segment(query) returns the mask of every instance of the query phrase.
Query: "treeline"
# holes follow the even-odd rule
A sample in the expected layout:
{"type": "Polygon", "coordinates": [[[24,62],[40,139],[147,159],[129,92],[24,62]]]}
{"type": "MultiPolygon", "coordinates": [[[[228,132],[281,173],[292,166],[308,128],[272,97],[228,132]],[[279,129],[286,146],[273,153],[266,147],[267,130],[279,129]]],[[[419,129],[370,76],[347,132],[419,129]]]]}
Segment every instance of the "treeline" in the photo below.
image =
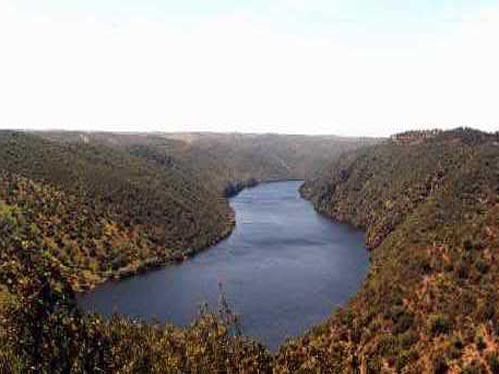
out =
{"type": "Polygon", "coordinates": [[[314,174],[322,166],[344,152],[368,145],[378,143],[381,139],[365,138],[345,138],[333,136],[318,136],[259,134],[187,133],[156,133],[148,134],[132,133],[124,134],[68,132],[43,132],[37,134],[47,139],[61,143],[78,144],[98,144],[126,151],[146,160],[156,166],[170,166],[185,170],[190,170],[212,189],[222,192],[226,189],[228,194],[236,192],[242,187],[264,181],[292,179],[303,179],[314,174]]]}
{"type": "Polygon", "coordinates": [[[27,132],[1,131],[0,136],[0,202],[17,207],[27,214],[29,220],[39,225],[40,233],[50,251],[66,266],[74,270],[73,289],[87,288],[110,277],[121,277],[173,261],[179,261],[211,245],[227,236],[234,226],[234,216],[225,198],[235,195],[243,188],[253,186],[260,181],[300,177],[302,172],[292,166],[295,153],[281,149],[298,149],[307,155],[302,161],[313,165],[327,143],[331,154],[337,154],[345,147],[360,147],[365,142],[355,139],[319,138],[313,141],[306,137],[255,136],[251,135],[191,134],[185,139],[176,139],[180,135],[91,133],[71,132],[27,132]]]}

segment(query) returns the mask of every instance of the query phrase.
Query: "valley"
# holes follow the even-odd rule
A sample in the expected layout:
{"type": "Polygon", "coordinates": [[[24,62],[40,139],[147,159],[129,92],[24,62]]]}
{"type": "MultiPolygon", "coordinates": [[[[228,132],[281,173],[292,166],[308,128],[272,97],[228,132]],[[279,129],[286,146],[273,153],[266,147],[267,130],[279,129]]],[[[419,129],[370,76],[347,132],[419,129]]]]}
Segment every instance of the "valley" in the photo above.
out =
{"type": "Polygon", "coordinates": [[[200,307],[205,303],[213,307],[217,306],[222,292],[233,312],[239,315],[240,328],[244,335],[259,340],[274,351],[289,337],[296,337],[324,319],[337,307],[343,305],[357,290],[364,278],[368,264],[368,254],[364,247],[362,231],[352,229],[347,225],[340,225],[317,214],[310,203],[300,198],[298,189],[302,182],[268,182],[244,191],[230,201],[236,215],[236,226],[229,238],[199,254],[186,262],[117,282],[109,282],[79,297],[79,304],[84,310],[97,312],[110,318],[115,312],[134,318],[174,323],[179,326],[188,326],[199,314],[200,307]]]}
{"type": "MultiPolygon", "coordinates": [[[[498,297],[499,271],[497,264],[499,241],[499,150],[497,134],[462,128],[446,131],[414,131],[383,140],[348,139],[261,135],[170,134],[48,133],[0,132],[0,346],[0,368],[5,372],[56,372],[283,373],[495,373],[499,371],[498,297]],[[111,278],[124,278],[156,267],[182,261],[218,242],[222,248],[240,235],[236,215],[226,198],[262,181],[305,178],[300,192],[322,216],[363,229],[370,259],[366,278],[356,293],[341,300],[342,306],[304,333],[280,345],[274,354],[260,342],[239,334],[239,319],[231,308],[231,290],[218,309],[204,309],[198,318],[183,326],[119,316],[109,318],[80,311],[75,293],[95,286],[111,278]]],[[[182,265],[188,267],[212,255],[209,250],[182,265]]],[[[324,260],[312,268],[332,271],[324,260]]],[[[235,200],[266,187],[244,190],[235,200]]],[[[297,261],[305,267],[307,256],[297,261]]],[[[307,222],[297,222],[302,230],[307,222]]],[[[131,295],[126,306],[135,301],[131,295]]]]}

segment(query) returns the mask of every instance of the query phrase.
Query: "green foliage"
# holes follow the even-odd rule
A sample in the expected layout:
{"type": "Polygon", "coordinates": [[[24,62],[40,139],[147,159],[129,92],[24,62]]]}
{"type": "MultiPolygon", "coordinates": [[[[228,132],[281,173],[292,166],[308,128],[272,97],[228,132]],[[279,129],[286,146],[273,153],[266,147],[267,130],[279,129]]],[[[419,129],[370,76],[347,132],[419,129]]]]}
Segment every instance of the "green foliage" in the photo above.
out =
{"type": "Polygon", "coordinates": [[[477,335],[476,340],[477,349],[480,351],[486,350],[487,346],[483,336],[481,335],[477,335]]]}
{"type": "Polygon", "coordinates": [[[479,361],[475,360],[474,360],[469,364],[467,364],[464,368],[462,372],[464,374],[487,374],[487,370],[484,364],[479,361]]]}
{"type": "Polygon", "coordinates": [[[429,324],[428,328],[429,332],[432,336],[437,336],[443,334],[447,334],[450,332],[451,328],[451,324],[449,320],[444,316],[440,315],[431,315],[429,318],[429,324]]]}
{"type": "Polygon", "coordinates": [[[298,161],[313,164],[318,157],[325,157],[324,149],[329,148],[335,151],[325,152],[331,156],[339,153],[341,149],[354,148],[362,145],[363,141],[331,138],[230,136],[207,134],[192,135],[196,140],[169,139],[162,135],[45,132],[47,133],[28,133],[1,131],[0,136],[0,199],[30,212],[28,219],[38,224],[42,236],[46,238],[46,245],[54,249],[52,254],[66,265],[75,269],[75,288],[88,287],[107,278],[128,276],[142,270],[188,257],[226,237],[234,227],[234,216],[223,194],[231,195],[243,188],[264,180],[301,177],[303,169],[297,166],[298,161]],[[267,149],[275,140],[276,146],[267,149]]]}
{"type": "Polygon", "coordinates": [[[409,350],[409,351],[405,351],[401,352],[397,358],[397,360],[395,366],[397,372],[402,372],[403,369],[411,362],[416,361],[419,356],[416,350],[409,350]]]}
{"type": "Polygon", "coordinates": [[[412,326],[414,322],[414,314],[403,310],[400,312],[396,314],[393,319],[394,325],[392,329],[393,333],[397,335],[401,334],[405,332],[412,327],[412,326]]]}
{"type": "Polygon", "coordinates": [[[450,343],[448,355],[451,359],[459,359],[461,356],[464,345],[461,338],[457,336],[453,336],[450,341],[450,343]]]}
{"type": "Polygon", "coordinates": [[[80,284],[86,285],[111,276],[122,276],[132,274],[138,270],[181,259],[221,239],[230,233],[233,226],[233,214],[225,200],[220,198],[219,192],[204,185],[193,170],[186,167],[181,169],[174,163],[158,167],[124,149],[97,143],[93,144],[49,141],[33,134],[10,132],[0,132],[0,199],[19,206],[28,211],[32,222],[40,223],[41,234],[47,239],[47,245],[58,249],[57,257],[69,266],[76,266],[80,284]]]}
{"type": "Polygon", "coordinates": [[[237,327],[237,319],[223,301],[220,315],[205,312],[188,328],[143,323],[115,316],[111,321],[105,321],[97,316],[82,316],[77,308],[70,283],[70,271],[41,245],[43,241],[31,225],[26,225],[26,217],[16,209],[12,209],[8,220],[0,218],[0,238],[10,242],[2,248],[1,256],[8,259],[0,269],[1,292],[2,300],[11,299],[3,304],[0,313],[0,341],[2,348],[0,355],[0,372],[73,373],[115,372],[126,373],[148,372],[155,373],[204,373],[208,372],[229,373],[239,372],[256,373],[271,373],[271,357],[265,348],[233,333],[237,327]]]}

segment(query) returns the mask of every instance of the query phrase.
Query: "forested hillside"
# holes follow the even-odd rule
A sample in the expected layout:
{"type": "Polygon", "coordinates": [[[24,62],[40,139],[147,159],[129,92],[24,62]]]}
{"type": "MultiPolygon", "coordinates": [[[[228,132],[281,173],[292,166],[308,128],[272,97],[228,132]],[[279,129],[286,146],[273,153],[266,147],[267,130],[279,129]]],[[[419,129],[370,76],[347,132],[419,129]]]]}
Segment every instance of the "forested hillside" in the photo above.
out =
{"type": "Polygon", "coordinates": [[[75,272],[78,279],[74,284],[76,288],[89,285],[111,276],[132,273],[139,269],[182,258],[215,242],[229,233],[233,224],[232,213],[226,201],[215,191],[203,185],[203,181],[191,170],[185,167],[177,167],[174,160],[159,167],[153,167],[145,160],[121,149],[106,147],[99,144],[80,144],[52,142],[32,134],[5,132],[0,134],[0,202],[21,209],[30,222],[37,225],[49,251],[75,272]]]}
{"type": "Polygon", "coordinates": [[[325,166],[302,187],[302,194],[311,200],[320,213],[367,229],[366,242],[372,253],[368,278],[352,301],[306,335],[284,344],[274,357],[263,347],[238,336],[237,320],[223,302],[218,316],[207,312],[189,328],[146,324],[117,317],[108,322],[97,316],[82,316],[76,307],[73,291],[83,278],[91,284],[95,275],[106,276],[116,258],[125,258],[125,262],[117,262],[116,269],[134,261],[146,261],[171,244],[171,254],[186,254],[179,244],[200,232],[203,240],[217,240],[194,223],[207,221],[223,232],[231,215],[221,195],[231,171],[230,161],[216,165],[229,148],[204,157],[203,165],[230,170],[209,180],[190,163],[202,158],[207,146],[195,145],[198,140],[155,137],[90,136],[82,134],[44,136],[3,132],[1,140],[0,275],[0,372],[208,373],[499,373],[499,136],[466,129],[443,132],[410,132],[370,147],[350,151],[325,166]],[[166,234],[153,230],[176,218],[188,223],[166,234]],[[163,187],[155,178],[165,183],[164,189],[145,199],[141,192],[163,187]],[[198,191],[203,200],[193,200],[192,191],[198,191]],[[211,221],[220,216],[228,221],[211,221]],[[164,202],[171,210],[161,210],[164,202]]]}
{"type": "Polygon", "coordinates": [[[299,149],[307,154],[299,162],[314,165],[323,152],[315,147],[316,141],[331,149],[330,154],[338,154],[342,149],[361,146],[365,141],[344,138],[337,144],[337,138],[319,139],[302,145],[302,138],[271,136],[255,136],[195,135],[196,141],[171,139],[161,134],[133,134],[54,132],[30,133],[6,131],[0,133],[0,201],[29,213],[29,220],[37,224],[48,251],[74,272],[73,287],[77,289],[87,287],[110,277],[126,275],[171,261],[179,261],[229,235],[234,223],[233,214],[225,198],[258,181],[302,177],[303,171],[293,168],[295,153],[281,150],[284,146],[288,149],[299,149]]]}
{"type": "MultiPolygon", "coordinates": [[[[58,243],[50,244],[50,238],[45,237],[45,217],[36,217],[36,206],[26,205],[23,199],[16,204],[1,202],[0,210],[0,374],[20,373],[170,373],[245,372],[251,373],[270,372],[271,357],[263,347],[238,336],[234,317],[225,306],[218,315],[205,311],[189,328],[180,328],[168,325],[146,324],[139,321],[117,317],[109,321],[96,316],[82,315],[77,307],[73,291],[74,269],[59,257],[58,243]],[[41,218],[39,222],[32,218],[41,218]]],[[[61,194],[19,177],[5,177],[12,187],[11,191],[25,195],[35,193],[35,197],[42,197],[40,204],[60,204],[61,194]]],[[[53,224],[55,230],[63,230],[56,217],[53,224]]]]}
{"type": "Polygon", "coordinates": [[[210,188],[222,191],[228,196],[238,192],[242,188],[263,181],[290,179],[303,179],[314,174],[323,165],[343,152],[379,142],[377,138],[345,138],[333,136],[318,136],[259,134],[184,133],[121,134],[105,133],[46,132],[38,134],[48,139],[63,143],[84,144],[98,144],[123,150],[144,159],[156,166],[170,165],[174,161],[178,168],[192,170],[210,188]]]}
{"type": "Polygon", "coordinates": [[[364,285],[350,304],[308,335],[283,348],[277,360],[279,372],[351,372],[375,373],[392,372],[421,373],[499,373],[499,264],[499,145],[497,136],[466,129],[444,132],[416,133],[395,137],[388,142],[346,155],[323,170],[320,176],[307,182],[301,192],[313,201],[318,211],[335,219],[355,224],[367,230],[367,244],[372,251],[370,272],[364,285]]]}
{"type": "Polygon", "coordinates": [[[198,160],[208,153],[219,167],[225,180],[234,181],[268,180],[301,179],[311,176],[325,164],[343,152],[378,142],[378,139],[368,138],[345,138],[333,136],[276,135],[272,134],[224,134],[202,133],[182,133],[178,134],[165,134],[168,138],[180,140],[185,144],[188,155],[198,160]]]}
{"type": "MultiPolygon", "coordinates": [[[[303,174],[291,168],[291,153],[273,156],[272,142],[263,144],[251,140],[250,150],[238,154],[237,149],[247,138],[222,145],[215,141],[200,145],[155,134],[60,133],[34,133],[3,131],[0,137],[0,373],[95,373],[133,373],[154,372],[185,373],[228,372],[267,373],[271,371],[272,357],[265,348],[239,336],[236,320],[224,302],[218,315],[206,311],[188,328],[150,324],[117,317],[108,322],[97,316],[82,316],[76,305],[74,291],[89,287],[110,277],[126,275],[171,261],[181,260],[229,234],[234,223],[232,211],[223,195],[230,195],[246,185],[260,181],[283,178],[300,178],[303,174]]],[[[315,164],[314,144],[304,145],[310,158],[300,159],[302,163],[315,164]]],[[[296,139],[287,137],[283,142],[292,150],[296,139]]],[[[364,142],[343,140],[351,147],[359,147],[364,142]]],[[[333,139],[328,147],[334,149],[336,143],[333,139]]],[[[341,148],[330,153],[338,154],[341,148]]]]}

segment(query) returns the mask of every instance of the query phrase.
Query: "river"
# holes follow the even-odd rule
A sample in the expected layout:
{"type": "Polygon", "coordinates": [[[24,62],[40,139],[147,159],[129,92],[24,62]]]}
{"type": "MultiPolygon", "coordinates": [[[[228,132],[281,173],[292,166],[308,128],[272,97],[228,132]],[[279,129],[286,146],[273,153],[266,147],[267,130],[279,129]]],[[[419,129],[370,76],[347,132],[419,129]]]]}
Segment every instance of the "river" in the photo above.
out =
{"type": "Polygon", "coordinates": [[[288,181],[261,184],[253,188],[244,190],[229,201],[236,213],[237,226],[229,238],[185,262],[116,282],[108,282],[79,297],[79,304],[85,311],[95,311],[108,316],[114,312],[147,320],[154,319],[185,325],[198,315],[200,305],[206,302],[213,307],[217,307],[219,298],[219,282],[231,308],[241,316],[241,326],[244,334],[260,340],[272,349],[276,349],[288,336],[296,336],[327,318],[336,307],[344,305],[359,287],[366,275],[369,258],[363,243],[363,233],[346,225],[339,224],[316,213],[311,204],[300,197],[298,191],[301,182],[288,181]]]}

